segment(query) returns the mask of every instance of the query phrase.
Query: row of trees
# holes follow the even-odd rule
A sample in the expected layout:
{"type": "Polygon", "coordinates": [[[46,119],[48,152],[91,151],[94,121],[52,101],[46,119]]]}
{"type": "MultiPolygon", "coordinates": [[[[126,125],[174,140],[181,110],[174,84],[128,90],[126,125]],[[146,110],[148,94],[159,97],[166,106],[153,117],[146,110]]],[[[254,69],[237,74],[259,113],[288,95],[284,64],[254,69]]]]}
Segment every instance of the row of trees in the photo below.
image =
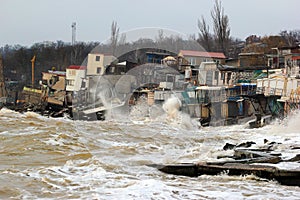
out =
{"type": "MultiPolygon", "coordinates": [[[[31,75],[31,63],[30,61],[34,55],[36,55],[35,72],[35,79],[38,80],[41,78],[41,72],[54,68],[58,70],[65,70],[70,64],[82,65],[89,52],[106,53],[110,53],[118,57],[137,49],[149,48],[147,49],[159,49],[166,50],[175,54],[184,49],[188,50],[213,51],[218,51],[216,42],[208,42],[209,48],[200,42],[199,38],[191,37],[187,39],[184,39],[178,36],[165,36],[163,30],[159,30],[155,39],[141,38],[136,41],[130,42],[126,42],[125,35],[118,36],[118,34],[111,34],[117,36],[106,44],[101,44],[97,42],[83,43],[85,42],[78,42],[74,45],[60,41],[48,43],[37,43],[29,47],[24,47],[19,45],[11,46],[7,45],[4,47],[0,48],[0,53],[3,57],[4,75],[7,79],[20,81],[30,85],[31,75]],[[201,48],[202,45],[204,49],[201,48]]],[[[253,35],[248,37],[245,42],[231,39],[227,48],[225,44],[227,51],[227,56],[235,58],[242,50],[245,52],[251,52],[272,53],[271,47],[278,47],[290,45],[295,45],[298,40],[299,42],[300,31],[283,31],[277,36],[270,36],[260,37],[253,35]]],[[[140,53],[136,53],[126,58],[123,55],[122,59],[131,61],[132,62],[139,62],[140,53]]],[[[114,21],[114,27],[117,27],[114,21]]]]}
{"type": "MultiPolygon", "coordinates": [[[[157,49],[166,50],[176,55],[181,49],[200,50],[200,46],[193,38],[185,39],[178,36],[165,36],[162,30],[160,30],[156,39],[140,38],[136,41],[130,42],[126,42],[126,39],[124,35],[119,36],[118,31],[112,31],[112,39],[107,43],[89,42],[91,43],[78,42],[73,45],[69,43],[65,43],[62,41],[37,43],[29,47],[17,45],[12,46],[8,45],[0,48],[0,53],[3,57],[4,75],[8,80],[14,80],[19,81],[25,84],[31,84],[31,60],[35,54],[36,55],[35,66],[35,80],[41,80],[41,73],[55,68],[57,70],[64,70],[71,65],[86,65],[86,58],[89,53],[100,53],[111,54],[118,58],[119,57],[131,51],[148,48],[153,50],[157,49]]],[[[140,61],[138,58],[140,54],[138,52],[134,58],[127,58],[123,56],[123,59],[138,63],[140,61]]],[[[116,22],[113,22],[112,27],[118,28],[116,22]]],[[[131,56],[135,54],[127,54],[131,56]]]]}
{"type": "MultiPolygon", "coordinates": [[[[229,18],[225,13],[220,1],[215,0],[215,4],[211,12],[213,33],[211,33],[210,27],[203,15],[198,21],[198,25],[199,31],[198,35],[192,35],[185,39],[178,35],[172,35],[166,36],[163,30],[158,30],[157,35],[154,39],[144,38],[139,38],[137,41],[127,42],[125,34],[119,34],[119,28],[117,22],[112,22],[111,29],[111,35],[110,40],[106,43],[91,42],[87,43],[83,42],[78,42],[73,45],[62,41],[37,43],[29,47],[24,47],[19,45],[11,46],[7,45],[4,47],[0,48],[0,53],[3,57],[4,75],[8,79],[21,81],[25,84],[29,84],[31,79],[31,59],[36,54],[36,68],[35,79],[38,80],[41,78],[41,72],[46,71],[54,67],[58,70],[65,70],[70,64],[82,65],[89,52],[106,53],[110,53],[117,57],[121,56],[133,50],[145,48],[166,50],[177,54],[181,49],[193,50],[223,52],[228,57],[233,58],[237,58],[238,54],[243,51],[248,52],[262,52],[269,53],[271,47],[292,46],[296,45],[300,40],[300,30],[286,31],[281,31],[278,36],[269,36],[261,37],[253,35],[248,37],[245,41],[230,36],[229,18]]],[[[136,58],[122,58],[129,59],[134,62],[138,62],[138,52],[136,58]]]]}
{"type": "Polygon", "coordinates": [[[213,33],[210,32],[210,27],[206,20],[203,16],[198,21],[198,27],[199,31],[197,41],[208,51],[213,51],[222,52],[228,57],[237,57],[237,54],[242,51],[242,47],[245,52],[253,51],[264,52],[269,53],[272,47],[295,46],[299,44],[300,40],[300,30],[285,31],[281,31],[278,36],[269,36],[259,37],[255,35],[249,36],[246,40],[246,45],[243,44],[244,42],[237,38],[230,37],[230,29],[229,20],[228,16],[224,13],[224,9],[221,4],[220,0],[215,0],[215,4],[211,12],[211,16],[213,24],[213,33]],[[243,47],[246,46],[246,48],[243,47]]]}
{"type": "MultiPolygon", "coordinates": [[[[177,36],[165,37],[163,30],[159,30],[156,41],[141,38],[137,43],[145,43],[149,46],[154,44],[158,47],[177,52],[181,49],[199,50],[199,48],[205,51],[222,52],[229,58],[237,58],[239,53],[252,51],[257,52],[263,52],[270,53],[271,48],[275,47],[290,46],[296,46],[300,41],[300,30],[285,31],[281,31],[278,36],[269,36],[259,37],[255,35],[252,35],[247,38],[245,42],[238,38],[235,38],[230,35],[229,17],[225,13],[220,0],[215,0],[215,3],[211,13],[213,32],[211,32],[210,27],[211,27],[203,16],[198,21],[198,27],[199,31],[197,36],[193,35],[187,40],[184,40],[177,36]],[[201,46],[196,48],[195,40],[201,46]]],[[[111,36],[110,40],[111,44],[111,52],[118,55],[117,51],[122,52],[122,47],[128,48],[129,44],[135,48],[135,44],[132,45],[126,42],[126,35],[122,34],[119,41],[119,29],[116,22],[113,22],[111,28],[111,36]]]]}
{"type": "Polygon", "coordinates": [[[3,57],[4,73],[4,77],[9,80],[14,80],[22,82],[25,84],[29,84],[31,79],[31,60],[35,54],[36,55],[35,66],[35,79],[38,80],[41,78],[41,73],[53,68],[60,70],[65,70],[67,66],[72,64],[76,64],[80,65],[84,60],[89,52],[96,46],[99,44],[95,42],[87,43],[80,42],[76,43],[73,47],[71,44],[65,43],[61,41],[56,42],[36,43],[30,47],[26,47],[18,45],[12,46],[7,45],[1,48],[0,49],[0,53],[3,57]]]}

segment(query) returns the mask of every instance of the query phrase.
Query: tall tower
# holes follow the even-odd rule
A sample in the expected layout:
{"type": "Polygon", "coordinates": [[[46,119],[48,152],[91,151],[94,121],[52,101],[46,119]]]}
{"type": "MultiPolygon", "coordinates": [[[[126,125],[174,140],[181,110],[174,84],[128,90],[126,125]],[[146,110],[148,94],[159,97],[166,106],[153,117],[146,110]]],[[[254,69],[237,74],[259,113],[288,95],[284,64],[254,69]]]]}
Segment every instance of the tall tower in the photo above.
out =
{"type": "Polygon", "coordinates": [[[70,62],[71,66],[73,64],[75,64],[76,56],[76,54],[74,46],[76,42],[76,22],[73,22],[71,26],[72,28],[72,42],[71,46],[72,44],[72,49],[70,57],[70,62]]]}
{"type": "Polygon", "coordinates": [[[75,45],[76,41],[76,22],[73,22],[71,26],[72,28],[72,46],[75,45]]]}

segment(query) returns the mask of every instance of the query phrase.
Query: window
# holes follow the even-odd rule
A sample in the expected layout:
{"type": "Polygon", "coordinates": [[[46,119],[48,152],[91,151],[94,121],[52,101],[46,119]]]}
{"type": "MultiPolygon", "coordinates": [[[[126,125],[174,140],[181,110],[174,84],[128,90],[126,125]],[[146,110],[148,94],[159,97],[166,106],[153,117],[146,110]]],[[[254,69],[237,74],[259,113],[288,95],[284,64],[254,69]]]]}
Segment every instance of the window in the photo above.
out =
{"type": "Polygon", "coordinates": [[[115,67],[114,66],[110,68],[110,72],[113,73],[115,72],[115,67]]]}
{"type": "Polygon", "coordinates": [[[66,84],[69,86],[74,86],[75,80],[66,80],[66,84]]]}
{"type": "Polygon", "coordinates": [[[230,71],[227,75],[227,83],[228,85],[231,78],[232,73],[231,75],[230,71]]]}
{"type": "Polygon", "coordinates": [[[191,57],[190,59],[189,57],[189,59],[191,65],[196,65],[196,59],[191,57]]]}
{"type": "Polygon", "coordinates": [[[218,80],[219,78],[219,71],[215,71],[215,80],[218,80]]]}
{"type": "Polygon", "coordinates": [[[68,70],[68,75],[71,76],[76,76],[76,70],[71,69],[73,70],[68,70]]]}
{"type": "Polygon", "coordinates": [[[223,72],[221,72],[221,80],[224,80],[225,78],[225,73],[223,72]]]}
{"type": "Polygon", "coordinates": [[[97,69],[97,74],[100,74],[101,73],[101,69],[103,68],[99,67],[97,69]]]}
{"type": "Polygon", "coordinates": [[[100,61],[100,56],[96,56],[96,61],[100,61]]]}
{"type": "Polygon", "coordinates": [[[82,81],[81,88],[86,88],[86,82],[84,81],[82,81]]]}
{"type": "Polygon", "coordinates": [[[221,79],[223,83],[224,85],[225,83],[225,73],[223,72],[221,72],[221,79]]]}

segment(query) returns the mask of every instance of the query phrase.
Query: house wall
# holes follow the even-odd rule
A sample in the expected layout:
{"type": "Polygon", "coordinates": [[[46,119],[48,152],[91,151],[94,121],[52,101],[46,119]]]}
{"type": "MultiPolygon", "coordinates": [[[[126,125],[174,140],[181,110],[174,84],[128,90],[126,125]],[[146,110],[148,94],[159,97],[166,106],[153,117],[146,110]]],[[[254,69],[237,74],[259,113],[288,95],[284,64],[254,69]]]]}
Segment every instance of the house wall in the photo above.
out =
{"type": "Polygon", "coordinates": [[[45,84],[49,87],[56,90],[61,91],[61,90],[65,90],[65,81],[66,77],[63,75],[58,75],[63,73],[58,72],[54,73],[50,73],[44,72],[42,74],[42,79],[44,83],[45,84]]]}
{"type": "Polygon", "coordinates": [[[215,61],[220,63],[221,64],[225,64],[225,59],[218,59],[210,57],[200,57],[188,56],[183,57],[189,62],[189,64],[196,66],[200,66],[202,62],[210,62],[215,61]]]}
{"type": "Polygon", "coordinates": [[[300,85],[300,80],[295,78],[291,78],[282,77],[278,78],[270,78],[258,79],[257,82],[257,89],[256,93],[259,94],[263,94],[266,96],[280,96],[285,99],[290,99],[292,95],[293,96],[295,92],[299,91],[300,85]]]}
{"type": "Polygon", "coordinates": [[[103,75],[105,72],[106,66],[110,65],[116,58],[115,57],[111,55],[97,54],[88,54],[87,69],[87,75],[103,75]]]}
{"type": "Polygon", "coordinates": [[[42,80],[46,80],[46,81],[50,80],[53,76],[53,74],[44,72],[43,74],[42,72],[42,80]]]}
{"type": "Polygon", "coordinates": [[[258,66],[263,66],[267,64],[267,60],[264,55],[265,54],[240,54],[239,57],[239,66],[241,67],[258,66]]]}
{"type": "Polygon", "coordinates": [[[64,76],[58,76],[58,79],[56,83],[55,81],[55,83],[51,88],[58,91],[65,91],[66,84],[65,83],[66,77],[64,76]]]}
{"type": "Polygon", "coordinates": [[[87,69],[87,75],[102,75],[104,72],[104,55],[102,54],[88,54],[87,69]]]}
{"type": "Polygon", "coordinates": [[[66,83],[67,81],[66,87],[66,91],[79,91],[81,87],[82,83],[82,79],[85,78],[85,70],[83,69],[66,69],[66,83]]]}
{"type": "Polygon", "coordinates": [[[217,68],[216,63],[212,62],[206,62],[208,63],[203,62],[200,66],[199,70],[198,81],[199,84],[213,86],[220,86],[227,85],[227,83],[229,84],[232,82],[227,82],[228,73],[227,72],[222,72],[217,68]],[[221,74],[223,73],[223,75],[221,74]]]}

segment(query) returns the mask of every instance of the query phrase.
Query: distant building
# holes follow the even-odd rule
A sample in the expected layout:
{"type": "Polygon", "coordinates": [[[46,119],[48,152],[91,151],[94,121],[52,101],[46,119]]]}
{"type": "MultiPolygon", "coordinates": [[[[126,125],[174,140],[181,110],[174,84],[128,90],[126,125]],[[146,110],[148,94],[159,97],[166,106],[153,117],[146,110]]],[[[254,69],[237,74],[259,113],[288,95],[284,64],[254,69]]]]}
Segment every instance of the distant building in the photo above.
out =
{"type": "Polygon", "coordinates": [[[114,63],[113,63],[106,68],[105,74],[108,75],[123,75],[127,73],[127,72],[135,67],[136,67],[137,64],[129,61],[122,61],[124,62],[114,63]]]}
{"type": "Polygon", "coordinates": [[[187,63],[193,66],[201,66],[199,65],[203,62],[208,62],[212,61],[217,62],[221,64],[225,64],[226,55],[225,57],[224,53],[218,52],[208,52],[200,51],[184,50],[180,50],[178,57],[185,58],[183,59],[189,62],[187,63]]]}
{"type": "Polygon", "coordinates": [[[65,89],[65,83],[66,73],[63,71],[56,71],[50,70],[47,72],[42,72],[42,80],[43,84],[48,86],[50,89],[58,91],[64,91],[65,89]]]}
{"type": "Polygon", "coordinates": [[[250,53],[240,53],[239,56],[239,67],[242,68],[250,68],[252,67],[254,69],[262,69],[267,68],[267,58],[264,53],[258,53],[252,52],[250,53]]]}
{"type": "Polygon", "coordinates": [[[199,85],[218,86],[224,86],[233,84],[233,74],[234,74],[229,67],[223,65],[221,69],[218,64],[215,62],[202,62],[199,68],[198,81],[199,85]]]}
{"type": "Polygon", "coordinates": [[[148,51],[147,53],[146,51],[147,63],[152,63],[161,64],[163,59],[167,57],[168,56],[170,56],[170,53],[168,52],[161,51],[163,52],[157,51],[148,51]]]}
{"type": "Polygon", "coordinates": [[[283,59],[284,67],[285,71],[284,71],[287,76],[290,77],[294,77],[299,76],[300,58],[300,47],[298,46],[294,47],[284,47],[278,48],[278,49],[277,53],[279,54],[278,57],[282,57],[283,59]]]}
{"type": "Polygon", "coordinates": [[[87,70],[87,75],[102,75],[105,73],[106,67],[110,65],[116,58],[112,55],[108,55],[95,53],[90,53],[89,55],[88,53],[87,70]]]}
{"type": "Polygon", "coordinates": [[[238,58],[234,59],[235,58],[231,58],[226,60],[226,65],[231,66],[238,67],[239,65],[239,59],[238,58]]]}
{"type": "Polygon", "coordinates": [[[177,67],[178,63],[177,59],[175,57],[171,56],[169,56],[165,57],[164,59],[162,59],[161,63],[164,65],[169,66],[173,66],[177,67]]]}
{"type": "Polygon", "coordinates": [[[85,81],[86,73],[86,66],[80,66],[70,65],[66,70],[66,91],[78,91],[82,88],[86,88],[86,79],[85,81]]]}
{"type": "Polygon", "coordinates": [[[261,42],[261,38],[255,35],[251,35],[247,37],[246,40],[246,45],[253,44],[253,43],[257,43],[261,42]]]}
{"type": "Polygon", "coordinates": [[[47,97],[47,103],[50,104],[54,105],[63,106],[65,100],[65,96],[66,92],[65,93],[66,86],[65,81],[66,77],[66,73],[62,71],[54,71],[50,70],[47,72],[43,72],[42,75],[42,95],[43,97],[47,97]]]}

